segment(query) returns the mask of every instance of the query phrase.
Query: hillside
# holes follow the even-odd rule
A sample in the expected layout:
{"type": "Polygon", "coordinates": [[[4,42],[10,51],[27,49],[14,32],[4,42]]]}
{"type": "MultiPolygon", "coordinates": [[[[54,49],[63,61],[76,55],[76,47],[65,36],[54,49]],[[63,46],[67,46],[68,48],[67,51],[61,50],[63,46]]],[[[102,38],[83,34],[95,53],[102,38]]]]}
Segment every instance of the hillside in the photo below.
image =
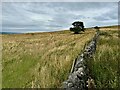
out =
{"type": "Polygon", "coordinates": [[[91,73],[94,79],[96,84],[96,88],[100,89],[103,88],[108,88],[106,89],[114,88],[114,89],[118,88],[119,84],[119,70],[120,70],[119,66],[120,52],[119,53],[120,49],[119,47],[120,45],[120,41],[118,33],[118,27],[114,26],[110,26],[108,27],[104,27],[100,29],[100,33],[99,40],[98,40],[96,52],[91,61],[89,61],[89,64],[91,69],[91,73]]]}
{"type": "MultiPolygon", "coordinates": [[[[23,87],[30,88],[47,88],[52,87],[50,88],[60,87],[62,82],[66,80],[69,74],[73,61],[83,49],[85,44],[93,38],[95,34],[95,29],[91,28],[87,28],[85,32],[86,33],[74,34],[67,30],[63,31],[53,32],[38,33],[20,34],[6,34],[1,35],[3,44],[2,57],[3,63],[2,61],[3,69],[2,68],[3,73],[2,75],[3,77],[3,88],[19,88],[23,87]]],[[[114,26],[110,27],[104,27],[100,29],[101,33],[100,40],[99,38],[97,50],[94,56],[94,60],[91,60],[90,63],[91,72],[98,86],[98,88],[105,87],[103,86],[107,84],[105,83],[104,83],[109,75],[112,72],[108,72],[100,68],[106,66],[105,68],[109,68],[106,70],[112,71],[113,75],[111,76],[112,80],[107,82],[115,82],[110,84],[112,85],[110,86],[116,87],[116,85],[117,81],[113,81],[116,80],[117,73],[116,75],[117,67],[118,54],[117,55],[115,54],[119,52],[118,51],[117,44],[118,39],[118,35],[117,31],[118,27],[114,26]],[[109,33],[111,37],[112,36],[113,39],[109,38],[109,33]],[[104,71],[108,74],[103,75],[104,71]],[[111,53],[107,53],[110,51],[111,49],[111,53]],[[108,67],[106,64],[104,63],[108,63],[108,67]],[[103,82],[103,77],[105,79],[103,82]],[[101,85],[102,82],[104,85],[101,85]]]]}
{"type": "Polygon", "coordinates": [[[40,33],[20,34],[13,34],[9,35],[9,34],[2,35],[3,51],[2,49],[3,58],[2,56],[3,61],[2,66],[3,64],[3,87],[7,87],[6,88],[10,87],[14,88],[19,87],[45,87],[60,87],[62,82],[66,79],[68,75],[73,61],[77,56],[83,48],[86,42],[90,40],[91,40],[95,33],[95,30],[91,29],[90,30],[86,30],[86,32],[84,33],[78,34],[74,34],[68,31],[64,31],[44,33],[40,33]]]}

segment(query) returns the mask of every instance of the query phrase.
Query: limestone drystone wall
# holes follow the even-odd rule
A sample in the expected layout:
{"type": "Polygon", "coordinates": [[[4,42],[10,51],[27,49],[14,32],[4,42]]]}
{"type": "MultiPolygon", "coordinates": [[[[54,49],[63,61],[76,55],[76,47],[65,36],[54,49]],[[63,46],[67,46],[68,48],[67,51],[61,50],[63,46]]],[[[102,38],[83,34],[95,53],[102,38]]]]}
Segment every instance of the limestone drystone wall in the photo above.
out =
{"type": "Polygon", "coordinates": [[[84,90],[88,89],[88,84],[90,83],[86,82],[90,79],[89,74],[89,68],[87,66],[87,61],[90,60],[90,59],[94,53],[96,49],[97,40],[99,36],[99,31],[98,29],[95,35],[88,45],[86,46],[82,54],[78,55],[78,56],[75,60],[72,67],[70,74],[71,75],[69,75],[67,80],[63,82],[62,87],[63,88],[65,88],[67,90],[71,89],[74,90],[84,90]]]}

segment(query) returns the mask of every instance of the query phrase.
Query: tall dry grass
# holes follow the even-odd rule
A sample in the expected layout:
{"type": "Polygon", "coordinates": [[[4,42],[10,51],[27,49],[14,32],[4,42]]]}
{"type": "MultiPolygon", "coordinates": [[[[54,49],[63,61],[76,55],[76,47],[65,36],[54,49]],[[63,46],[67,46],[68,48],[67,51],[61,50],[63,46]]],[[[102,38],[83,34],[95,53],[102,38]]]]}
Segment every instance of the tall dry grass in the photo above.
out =
{"type": "Polygon", "coordinates": [[[46,33],[23,34],[7,35],[2,35],[3,41],[2,39],[3,47],[3,51],[2,49],[3,58],[2,56],[3,61],[2,63],[3,69],[2,67],[3,84],[3,88],[19,88],[24,87],[41,88],[45,88],[52,87],[50,88],[60,87],[62,82],[67,79],[67,77],[70,71],[71,65],[73,61],[77,56],[83,48],[86,42],[90,40],[94,36],[95,32],[95,30],[88,30],[88,29],[84,32],[86,33],[76,34],[72,34],[71,32],[67,31],[56,32],[46,33]]]}
{"type": "Polygon", "coordinates": [[[101,30],[100,37],[98,41],[98,44],[96,52],[94,56],[93,61],[92,59],[89,63],[91,64],[91,72],[96,84],[96,88],[100,89],[105,88],[114,88],[114,89],[118,88],[119,80],[119,67],[118,69],[119,65],[120,53],[120,47],[119,49],[120,43],[119,43],[120,41],[118,35],[118,30],[114,30],[114,28],[107,28],[107,31],[104,27],[104,30],[101,30]]]}

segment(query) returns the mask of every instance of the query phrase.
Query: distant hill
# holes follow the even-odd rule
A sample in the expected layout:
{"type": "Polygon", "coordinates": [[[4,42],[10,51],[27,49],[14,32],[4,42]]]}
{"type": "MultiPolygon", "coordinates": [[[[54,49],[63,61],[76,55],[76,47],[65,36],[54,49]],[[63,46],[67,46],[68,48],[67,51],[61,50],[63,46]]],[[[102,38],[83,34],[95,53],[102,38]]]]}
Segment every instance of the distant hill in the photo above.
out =
{"type": "MultiPolygon", "coordinates": [[[[69,28],[68,30],[63,30],[55,31],[43,32],[23,32],[25,33],[17,32],[0,32],[0,34],[32,34],[35,33],[33,34],[42,33],[60,33],[58,34],[63,33],[65,33],[63,34],[70,32],[69,28]]],[[[110,26],[97,26],[100,27],[101,29],[108,28],[116,28],[120,27],[120,25],[114,25],[110,26]]],[[[95,27],[87,27],[89,28],[84,28],[88,30],[88,29],[92,30],[90,29],[95,27]]]]}
{"type": "Polygon", "coordinates": [[[18,32],[0,32],[0,34],[21,34],[18,32]]]}

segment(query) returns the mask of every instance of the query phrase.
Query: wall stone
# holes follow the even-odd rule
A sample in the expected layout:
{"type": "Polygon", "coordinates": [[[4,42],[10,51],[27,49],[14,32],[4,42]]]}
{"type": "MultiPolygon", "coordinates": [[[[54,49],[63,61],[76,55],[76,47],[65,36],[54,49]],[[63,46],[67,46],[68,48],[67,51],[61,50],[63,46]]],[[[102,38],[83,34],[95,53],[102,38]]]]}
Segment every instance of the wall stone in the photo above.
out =
{"type": "Polygon", "coordinates": [[[93,55],[96,50],[97,38],[98,40],[99,34],[99,30],[97,30],[95,35],[88,45],[86,46],[82,54],[78,55],[78,56],[75,60],[73,64],[72,68],[67,80],[63,82],[62,87],[63,88],[65,88],[67,90],[85,90],[89,88],[90,87],[89,85],[89,81],[92,80],[92,81],[94,80],[89,77],[89,68],[87,66],[87,61],[90,60],[90,59],[93,55]]]}

